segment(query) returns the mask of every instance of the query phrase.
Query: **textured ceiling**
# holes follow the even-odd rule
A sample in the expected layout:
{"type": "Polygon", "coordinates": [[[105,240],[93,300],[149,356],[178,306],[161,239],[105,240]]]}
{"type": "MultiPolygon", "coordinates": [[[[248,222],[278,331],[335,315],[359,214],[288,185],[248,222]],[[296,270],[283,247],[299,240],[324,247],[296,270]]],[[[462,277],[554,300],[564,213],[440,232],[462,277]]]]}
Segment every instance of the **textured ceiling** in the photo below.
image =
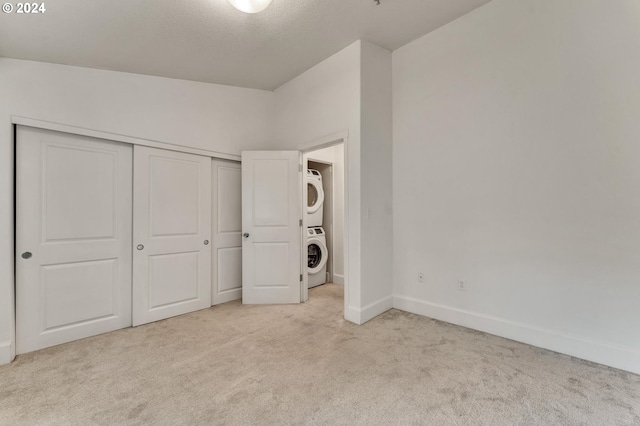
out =
{"type": "Polygon", "coordinates": [[[363,39],[393,50],[475,9],[490,0],[382,0],[378,7],[373,0],[275,0],[264,12],[250,15],[237,11],[224,0],[56,0],[45,3],[47,11],[42,14],[0,14],[0,56],[176,78],[238,86],[272,90],[358,39],[363,39]]]}

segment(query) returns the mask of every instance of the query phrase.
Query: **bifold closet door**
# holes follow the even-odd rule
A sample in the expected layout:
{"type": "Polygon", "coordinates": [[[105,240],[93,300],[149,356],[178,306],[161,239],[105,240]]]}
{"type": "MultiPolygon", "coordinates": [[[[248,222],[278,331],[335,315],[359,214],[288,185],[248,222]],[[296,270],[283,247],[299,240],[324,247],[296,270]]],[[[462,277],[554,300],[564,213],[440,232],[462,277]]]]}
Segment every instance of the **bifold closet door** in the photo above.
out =
{"type": "Polygon", "coordinates": [[[241,235],[242,223],[241,174],[241,164],[237,162],[214,159],[212,163],[212,199],[213,213],[212,218],[213,246],[212,305],[219,304],[242,298],[242,239],[241,235]]]}
{"type": "Polygon", "coordinates": [[[17,126],[16,190],[17,196],[16,229],[17,271],[16,298],[16,352],[23,353],[125,327],[131,325],[132,150],[129,145],[81,136],[27,127],[17,126]]]}
{"type": "Polygon", "coordinates": [[[133,266],[133,325],[139,325],[209,307],[211,302],[211,158],[135,145],[134,149],[133,266]]]}

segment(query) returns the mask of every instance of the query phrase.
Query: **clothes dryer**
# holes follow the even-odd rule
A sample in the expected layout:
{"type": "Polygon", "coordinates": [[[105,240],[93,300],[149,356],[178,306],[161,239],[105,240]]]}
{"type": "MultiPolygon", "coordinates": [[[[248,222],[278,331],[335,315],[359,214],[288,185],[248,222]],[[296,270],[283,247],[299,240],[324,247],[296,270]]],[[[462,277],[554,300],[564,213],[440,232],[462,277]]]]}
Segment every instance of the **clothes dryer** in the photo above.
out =
{"type": "Polygon", "coordinates": [[[324,196],[325,198],[323,187],[322,177],[319,171],[312,169],[308,169],[307,172],[307,227],[318,227],[323,225],[323,212],[324,196]]]}

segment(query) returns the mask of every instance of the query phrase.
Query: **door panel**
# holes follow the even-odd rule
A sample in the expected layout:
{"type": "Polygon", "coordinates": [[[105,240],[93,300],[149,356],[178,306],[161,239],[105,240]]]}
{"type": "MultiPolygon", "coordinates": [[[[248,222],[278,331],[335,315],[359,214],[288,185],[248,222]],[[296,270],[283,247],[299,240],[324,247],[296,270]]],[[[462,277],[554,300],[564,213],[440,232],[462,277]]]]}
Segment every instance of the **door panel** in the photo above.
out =
{"type": "Polygon", "coordinates": [[[218,201],[218,218],[217,216],[218,231],[225,234],[232,233],[238,238],[240,235],[242,223],[241,212],[241,169],[239,163],[231,163],[222,165],[216,162],[217,179],[218,201]]]}
{"type": "Polygon", "coordinates": [[[118,262],[116,258],[96,261],[43,266],[41,271],[44,314],[43,329],[49,331],[70,324],[77,324],[98,318],[106,318],[114,313],[114,285],[117,281],[118,262]]]}
{"type": "Polygon", "coordinates": [[[199,294],[198,281],[199,260],[200,254],[197,250],[196,252],[159,255],[149,256],[150,305],[151,309],[154,309],[173,304],[196,300],[199,294]],[[180,283],[180,285],[175,285],[175,283],[180,283]]]}
{"type": "Polygon", "coordinates": [[[43,182],[45,196],[43,202],[43,230],[44,242],[86,239],[114,238],[117,200],[116,199],[116,170],[114,166],[114,153],[93,151],[83,146],[58,146],[49,144],[44,147],[43,182]],[[74,205],[74,211],[70,214],[68,206],[74,205]],[[68,169],[69,164],[75,165],[68,169]]]}
{"type": "MultiPolygon", "coordinates": [[[[252,179],[253,189],[253,225],[257,227],[287,227],[291,219],[289,205],[290,179],[295,179],[297,174],[290,171],[287,159],[257,159],[253,161],[252,179]]],[[[293,213],[297,219],[297,214],[293,213]]]]}
{"type": "Polygon", "coordinates": [[[213,213],[212,217],[213,241],[213,268],[212,291],[212,305],[228,302],[242,298],[242,254],[241,229],[242,223],[241,186],[241,170],[240,163],[215,159],[212,162],[212,193],[213,213]]]}
{"type": "Polygon", "coordinates": [[[219,248],[217,258],[218,270],[218,291],[220,295],[228,291],[236,291],[237,293],[233,300],[241,298],[242,280],[242,247],[230,247],[228,248],[219,248]]]}
{"type": "Polygon", "coordinates": [[[289,284],[288,280],[290,265],[290,242],[283,242],[281,243],[254,243],[254,255],[253,260],[255,264],[255,269],[261,273],[256,273],[255,280],[255,287],[279,288],[288,288],[289,284]]]}
{"type": "Polygon", "coordinates": [[[23,353],[125,327],[131,326],[131,228],[132,148],[128,145],[76,135],[18,126],[17,131],[17,213],[16,218],[17,272],[16,303],[17,353],[23,353]],[[27,251],[33,256],[25,259],[19,255],[27,251]]]}
{"type": "Polygon", "coordinates": [[[211,160],[207,157],[139,146],[134,146],[134,196],[133,219],[134,227],[133,274],[133,325],[138,325],[210,307],[211,295],[211,247],[209,243],[211,226],[211,160]]]}
{"type": "Polygon", "coordinates": [[[150,233],[151,237],[197,235],[200,225],[198,218],[199,210],[199,193],[201,189],[199,179],[200,167],[198,162],[164,157],[167,153],[149,156],[149,187],[150,209],[149,214],[151,229],[150,233]]]}
{"type": "Polygon", "coordinates": [[[243,303],[255,304],[260,303],[300,303],[301,239],[302,196],[301,161],[300,153],[296,151],[249,151],[242,153],[242,222],[244,235],[242,248],[243,258],[243,303]]]}

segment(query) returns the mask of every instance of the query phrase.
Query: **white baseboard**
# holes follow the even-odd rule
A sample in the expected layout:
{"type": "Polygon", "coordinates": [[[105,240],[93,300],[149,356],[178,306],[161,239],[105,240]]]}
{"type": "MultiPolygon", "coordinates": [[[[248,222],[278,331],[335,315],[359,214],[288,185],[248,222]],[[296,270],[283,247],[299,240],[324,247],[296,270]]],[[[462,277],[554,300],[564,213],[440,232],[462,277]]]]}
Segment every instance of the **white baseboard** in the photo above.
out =
{"type": "Polygon", "coordinates": [[[336,284],[340,285],[344,285],[344,275],[335,274],[334,272],[333,277],[333,283],[336,284]]]}
{"type": "Polygon", "coordinates": [[[504,319],[481,314],[448,306],[436,304],[405,296],[393,296],[394,308],[462,326],[561,353],[634,373],[640,374],[640,350],[611,343],[587,339],[504,319]]]}
{"type": "Polygon", "coordinates": [[[360,325],[393,308],[393,297],[389,296],[367,305],[361,308],[352,307],[348,307],[345,312],[345,319],[360,325]]]}
{"type": "Polygon", "coordinates": [[[11,342],[1,342],[0,345],[0,365],[9,364],[12,360],[11,342]]]}
{"type": "Polygon", "coordinates": [[[360,325],[361,324],[360,319],[360,313],[358,309],[351,307],[347,307],[345,310],[344,316],[347,321],[360,325]]]}

